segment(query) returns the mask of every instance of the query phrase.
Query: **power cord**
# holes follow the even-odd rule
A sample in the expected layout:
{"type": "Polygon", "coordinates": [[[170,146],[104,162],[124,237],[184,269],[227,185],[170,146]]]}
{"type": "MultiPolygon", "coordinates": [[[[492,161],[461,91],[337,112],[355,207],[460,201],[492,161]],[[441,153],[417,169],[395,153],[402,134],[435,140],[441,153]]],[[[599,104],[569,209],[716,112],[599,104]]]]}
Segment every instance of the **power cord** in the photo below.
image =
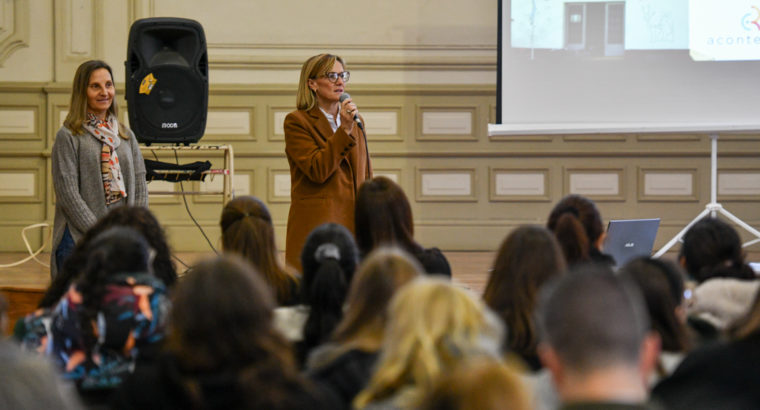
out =
{"type": "MultiPolygon", "coordinates": [[[[179,181],[180,189],[181,187],[182,196],[185,208],[189,216],[194,223],[198,228],[207,242],[210,247],[214,252],[215,254],[219,254],[213,245],[210,240],[201,226],[194,217],[191,212],[188,205],[182,181],[179,181]]],[[[173,150],[174,154],[177,165],[181,165],[179,163],[178,155],[176,150],[173,150]]]]}
{"type": "Polygon", "coordinates": [[[20,265],[32,259],[33,259],[42,266],[49,268],[49,264],[40,261],[37,257],[45,248],[52,238],[52,229],[48,229],[48,234],[40,247],[37,251],[32,251],[28,238],[26,236],[26,232],[31,229],[38,228],[50,228],[50,225],[46,223],[39,223],[27,226],[22,229],[21,235],[27,250],[30,255],[22,260],[8,264],[0,265],[0,268],[8,268],[20,265]]]}

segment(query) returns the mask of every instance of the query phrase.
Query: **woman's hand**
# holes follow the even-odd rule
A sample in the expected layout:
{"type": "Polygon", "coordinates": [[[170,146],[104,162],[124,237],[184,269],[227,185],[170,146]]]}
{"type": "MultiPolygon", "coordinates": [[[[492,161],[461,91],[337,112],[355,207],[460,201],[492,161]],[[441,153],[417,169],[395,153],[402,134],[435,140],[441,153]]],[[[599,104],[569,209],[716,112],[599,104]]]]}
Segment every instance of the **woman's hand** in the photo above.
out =
{"type": "Polygon", "coordinates": [[[356,105],[352,103],[352,99],[348,98],[342,102],[340,106],[341,126],[348,135],[352,132],[354,125],[354,115],[358,114],[358,111],[356,105]]]}

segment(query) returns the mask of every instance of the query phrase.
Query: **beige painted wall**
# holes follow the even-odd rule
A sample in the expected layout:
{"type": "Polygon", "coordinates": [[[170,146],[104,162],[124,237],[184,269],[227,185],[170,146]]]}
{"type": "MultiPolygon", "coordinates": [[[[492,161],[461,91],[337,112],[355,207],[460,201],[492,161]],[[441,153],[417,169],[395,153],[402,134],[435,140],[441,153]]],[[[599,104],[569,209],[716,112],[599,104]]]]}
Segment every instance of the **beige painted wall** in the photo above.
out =
{"type": "MultiPolygon", "coordinates": [[[[487,137],[486,124],[493,121],[495,111],[496,51],[496,2],[490,0],[458,1],[452,0],[361,2],[350,7],[339,1],[151,0],[2,0],[0,8],[0,124],[0,251],[22,250],[21,227],[41,221],[52,222],[54,199],[49,175],[52,138],[67,108],[70,83],[76,66],[87,59],[101,58],[111,62],[122,98],[127,35],[131,22],[140,17],[173,16],[197,19],[203,24],[209,46],[210,81],[209,119],[203,144],[231,144],[235,151],[236,193],[262,197],[271,209],[282,247],[289,203],[287,167],[282,132],[283,115],[293,109],[299,66],[306,57],[326,50],[344,55],[353,74],[349,89],[367,120],[370,148],[376,172],[397,178],[412,202],[420,242],[450,250],[494,250],[512,227],[526,223],[542,223],[554,203],[569,192],[583,193],[596,200],[605,219],[663,217],[663,224],[656,246],[662,245],[704,207],[709,198],[709,139],[703,135],[643,135],[487,137]]],[[[720,142],[719,199],[731,212],[760,228],[760,135],[723,136],[720,142]]],[[[179,197],[151,195],[151,208],[166,226],[174,247],[179,250],[205,250],[207,245],[191,222],[179,197]]],[[[190,208],[216,245],[221,202],[219,196],[188,197],[190,208]]],[[[202,185],[186,184],[185,190],[214,190],[221,182],[219,178],[202,185]]],[[[152,192],[168,188],[152,182],[152,192]]],[[[34,232],[33,243],[39,243],[43,235],[34,232]]],[[[198,155],[183,155],[189,161],[203,158],[198,155]]],[[[221,166],[219,156],[212,156],[215,166],[221,166]]]]}

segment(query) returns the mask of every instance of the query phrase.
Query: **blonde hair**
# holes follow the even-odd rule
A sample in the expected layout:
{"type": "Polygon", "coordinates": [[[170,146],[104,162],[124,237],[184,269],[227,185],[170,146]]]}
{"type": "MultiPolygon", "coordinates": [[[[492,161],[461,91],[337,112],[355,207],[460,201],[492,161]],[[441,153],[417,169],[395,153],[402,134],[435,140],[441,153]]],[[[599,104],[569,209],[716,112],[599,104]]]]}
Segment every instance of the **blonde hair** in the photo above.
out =
{"type": "Polygon", "coordinates": [[[346,64],[342,58],[336,55],[323,53],[311,57],[304,62],[300,74],[296,105],[299,110],[310,110],[316,106],[316,93],[308,86],[308,79],[315,79],[328,73],[336,61],[340,62],[344,70],[347,70],[346,64]]]}
{"type": "Polygon", "coordinates": [[[398,291],[391,303],[382,351],[374,373],[367,386],[355,399],[354,404],[357,408],[363,408],[371,402],[389,398],[405,389],[400,406],[416,406],[424,395],[429,392],[439,375],[451,369],[458,363],[471,357],[486,356],[497,357],[503,336],[503,329],[498,320],[477,297],[441,278],[420,277],[398,291]]]}
{"type": "Polygon", "coordinates": [[[510,409],[515,410],[528,410],[533,408],[532,397],[526,385],[521,379],[517,370],[495,360],[476,359],[457,366],[454,370],[443,375],[438,379],[430,393],[424,398],[420,410],[465,410],[469,409],[490,410],[510,409]]]}
{"type": "MultiPolygon", "coordinates": [[[[72,91],[68,113],[63,125],[71,131],[73,135],[80,135],[84,133],[83,124],[87,118],[88,106],[88,102],[87,91],[92,73],[96,70],[103,68],[107,70],[115,84],[111,67],[103,61],[99,60],[90,60],[83,63],[77,68],[72,85],[72,91]]],[[[115,95],[110,106],[107,111],[108,113],[118,119],[118,105],[115,95]]],[[[129,136],[123,124],[119,121],[119,128],[118,133],[121,138],[127,140],[129,136]]]]}
{"type": "Polygon", "coordinates": [[[361,265],[351,284],[347,298],[347,309],[342,320],[336,328],[332,340],[337,343],[348,345],[344,348],[358,348],[368,351],[377,351],[381,345],[387,318],[387,308],[394,294],[403,286],[421,275],[425,271],[417,260],[401,249],[388,247],[378,249],[370,254],[361,265]]]}

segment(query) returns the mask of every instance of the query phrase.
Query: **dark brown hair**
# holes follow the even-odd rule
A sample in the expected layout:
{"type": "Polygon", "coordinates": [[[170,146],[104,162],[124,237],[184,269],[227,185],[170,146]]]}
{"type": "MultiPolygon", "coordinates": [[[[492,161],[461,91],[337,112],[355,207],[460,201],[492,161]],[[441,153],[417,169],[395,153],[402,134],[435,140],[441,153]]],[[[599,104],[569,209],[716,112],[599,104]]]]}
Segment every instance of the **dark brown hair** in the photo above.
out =
{"type": "Polygon", "coordinates": [[[535,355],[538,342],[538,334],[533,315],[539,290],[543,284],[565,272],[565,261],[559,246],[551,233],[547,229],[537,226],[522,226],[510,233],[500,246],[483,297],[485,302],[503,321],[508,329],[505,350],[511,350],[523,355],[535,355]]]}
{"type": "Polygon", "coordinates": [[[689,274],[700,283],[714,277],[728,277],[740,279],[755,279],[756,275],[752,269],[745,261],[740,237],[732,226],[716,218],[707,217],[697,222],[684,234],[679,257],[685,261],[685,266],[689,274]]]}
{"type": "Polygon", "coordinates": [[[600,214],[593,201],[580,195],[571,194],[565,197],[556,204],[549,216],[546,227],[554,233],[560,245],[568,265],[589,261],[592,249],[596,244],[604,230],[600,214]]]}
{"type": "Polygon", "coordinates": [[[683,302],[684,283],[682,271],[675,263],[667,261],[643,257],[632,260],[621,268],[619,274],[637,284],[643,296],[646,303],[652,329],[658,333],[661,340],[662,350],[670,352],[686,352],[690,346],[686,325],[677,318],[676,310],[683,302]]]}
{"type": "Polygon", "coordinates": [[[297,371],[290,345],[273,326],[274,297],[261,277],[250,264],[233,255],[224,255],[199,264],[183,278],[174,291],[169,332],[166,349],[178,362],[184,389],[198,408],[205,408],[199,378],[211,374],[235,374],[237,386],[244,394],[243,400],[247,408],[300,408],[304,394],[310,390],[297,371]]]}
{"type": "Polygon", "coordinates": [[[366,181],[361,185],[356,199],[355,222],[357,245],[362,255],[366,255],[378,246],[397,246],[412,254],[419,252],[422,248],[414,239],[414,228],[412,212],[408,199],[399,185],[386,177],[380,176],[366,181]]]}
{"type": "Polygon", "coordinates": [[[249,196],[242,196],[234,199],[227,203],[222,212],[220,222],[223,251],[240,255],[254,265],[274,291],[279,305],[289,304],[297,300],[298,280],[295,275],[287,271],[280,263],[276,246],[274,229],[271,216],[265,204],[255,197],[249,196]]]}
{"type": "Polygon", "coordinates": [[[121,206],[112,209],[85,232],[83,236],[78,242],[72,253],[60,269],[38,305],[42,308],[51,307],[57,304],[72,282],[82,271],[88,261],[89,255],[88,248],[95,237],[110,228],[120,226],[133,228],[141,234],[148,242],[155,253],[152,265],[152,273],[168,287],[172,287],[177,279],[176,267],[171,258],[171,252],[163,228],[153,214],[148,208],[136,206],[121,206]]]}
{"type": "Polygon", "coordinates": [[[270,291],[252,266],[233,256],[226,255],[197,264],[177,286],[173,293],[170,329],[166,348],[175,355],[185,369],[214,370],[223,367],[234,369],[256,362],[274,361],[285,366],[293,365],[292,356],[287,343],[272,325],[272,311],[275,305],[270,291]]]}

